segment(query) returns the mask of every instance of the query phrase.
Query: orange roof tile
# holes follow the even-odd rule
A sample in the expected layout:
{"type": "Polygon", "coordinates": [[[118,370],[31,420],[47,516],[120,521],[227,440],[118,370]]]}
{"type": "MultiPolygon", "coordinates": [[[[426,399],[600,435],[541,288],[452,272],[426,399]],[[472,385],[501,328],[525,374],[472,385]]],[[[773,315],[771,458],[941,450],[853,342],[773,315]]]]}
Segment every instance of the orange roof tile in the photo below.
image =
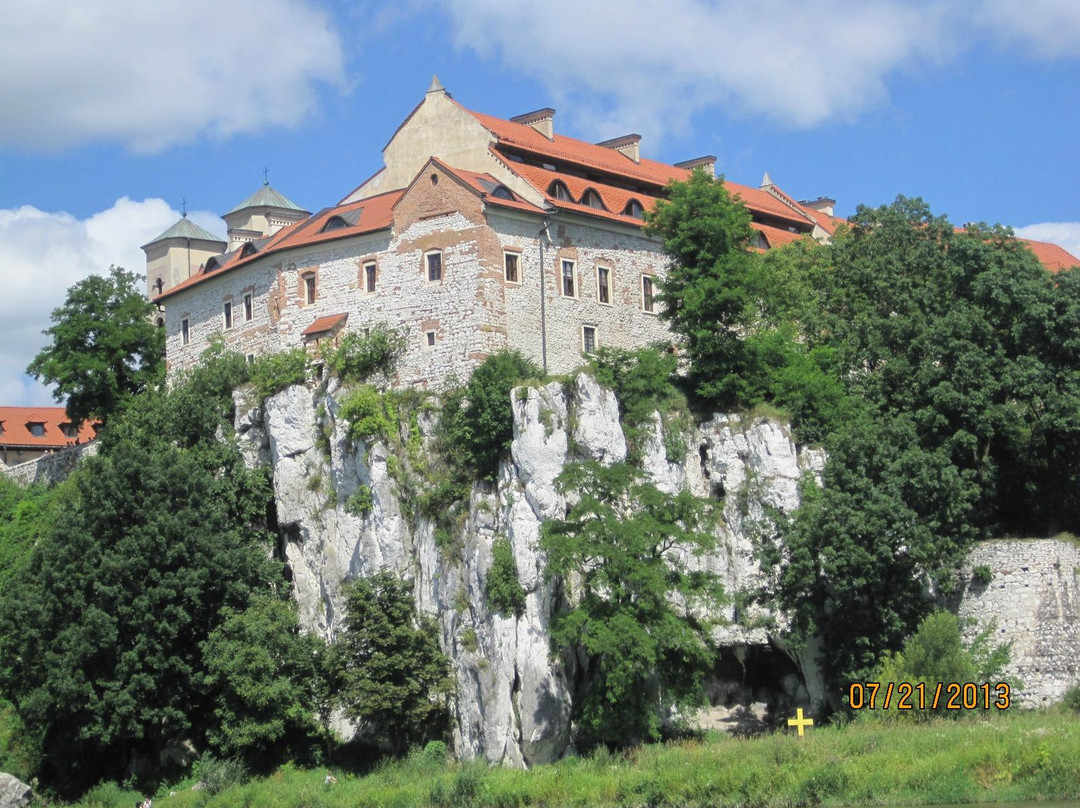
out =
{"type": "Polygon", "coordinates": [[[1080,260],[1058,245],[1051,243],[1019,238],[1018,240],[1025,244],[1042,264],[1051,272],[1056,272],[1074,267],[1080,266],[1080,260]]]}
{"type": "Polygon", "coordinates": [[[764,236],[770,248],[776,248],[809,237],[810,234],[805,232],[799,233],[780,228],[755,223],[751,226],[764,236]]]}
{"type": "Polygon", "coordinates": [[[522,199],[509,188],[491,174],[470,171],[453,167],[438,158],[432,157],[430,161],[438,165],[445,171],[458,179],[479,195],[485,203],[537,213],[543,213],[542,209],[522,199]],[[493,194],[493,190],[500,186],[512,195],[512,199],[501,198],[493,194]]]}
{"type": "Polygon", "coordinates": [[[61,426],[71,426],[71,420],[63,407],[12,407],[0,406],[0,446],[9,447],[23,447],[47,449],[64,447],[93,440],[96,435],[93,422],[84,422],[75,437],[67,437],[61,426]],[[34,435],[30,428],[30,424],[41,424],[45,427],[43,435],[34,435]]]}
{"type": "Polygon", "coordinates": [[[318,318],[301,332],[301,336],[306,336],[328,332],[345,323],[348,318],[348,313],[341,313],[318,318]]]}

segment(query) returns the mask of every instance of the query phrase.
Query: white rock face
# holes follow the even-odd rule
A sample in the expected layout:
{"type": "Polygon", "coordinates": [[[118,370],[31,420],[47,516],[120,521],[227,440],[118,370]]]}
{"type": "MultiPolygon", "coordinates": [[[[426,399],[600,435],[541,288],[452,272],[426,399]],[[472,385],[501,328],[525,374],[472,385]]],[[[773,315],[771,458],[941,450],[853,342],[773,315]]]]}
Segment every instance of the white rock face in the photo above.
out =
{"type": "MultiPolygon", "coordinates": [[[[238,405],[238,426],[249,463],[264,459],[272,466],[279,524],[304,627],[332,640],[341,616],[340,585],[345,579],[387,568],[414,582],[418,608],[437,616],[457,680],[455,743],[459,755],[524,766],[555,760],[566,752],[571,742],[571,671],[551,655],[549,625],[555,603],[553,584],[545,578],[540,540],[542,520],[564,515],[567,503],[555,482],[570,460],[587,458],[608,464],[626,459],[627,448],[614,395],[582,373],[567,390],[559,383],[517,389],[513,395],[514,435],[509,458],[500,467],[497,483],[475,486],[457,558],[436,546],[431,523],[403,511],[397,487],[388,470],[388,448],[379,441],[370,446],[351,441],[338,414],[338,390],[332,385],[321,402],[307,387],[291,387],[266,402],[263,417],[238,405]],[[494,540],[508,539],[527,600],[521,616],[493,613],[485,594],[494,540]],[[344,503],[363,485],[371,489],[373,509],[362,517],[348,512],[344,503]]],[[[818,474],[825,460],[820,453],[798,452],[786,428],[763,418],[745,423],[721,414],[688,435],[686,458],[667,458],[661,418],[656,414],[641,447],[643,469],[661,489],[671,492],[686,488],[698,495],[723,500],[717,553],[692,561],[721,574],[729,592],[752,585],[757,574],[748,529],[769,505],[786,512],[798,506],[798,482],[805,473],[818,474]]],[[[764,629],[728,628],[719,639],[734,646],[763,645],[770,641],[764,629]]]]}
{"type": "Polygon", "coordinates": [[[32,791],[30,787],[10,774],[0,773],[0,808],[25,808],[32,803],[32,791]]]}

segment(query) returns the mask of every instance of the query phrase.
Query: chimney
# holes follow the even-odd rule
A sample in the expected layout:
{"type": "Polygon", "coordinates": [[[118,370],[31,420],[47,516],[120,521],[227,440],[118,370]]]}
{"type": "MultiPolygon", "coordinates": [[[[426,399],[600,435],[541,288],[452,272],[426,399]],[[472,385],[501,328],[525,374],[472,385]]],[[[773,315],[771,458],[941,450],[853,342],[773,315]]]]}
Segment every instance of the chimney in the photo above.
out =
{"type": "Polygon", "coordinates": [[[639,145],[641,136],[637,134],[629,134],[624,136],[602,141],[596,145],[618,151],[636,163],[640,163],[640,152],[639,145]]]}
{"type": "Polygon", "coordinates": [[[815,200],[811,201],[800,201],[799,204],[819,212],[821,212],[830,217],[834,217],[834,207],[837,201],[828,197],[819,197],[815,200]]]}
{"type": "Polygon", "coordinates": [[[545,108],[510,118],[511,122],[522,124],[530,126],[550,140],[553,140],[553,118],[555,114],[555,110],[551,108],[545,108]]]}
{"type": "Polygon", "coordinates": [[[707,155],[702,157],[676,163],[675,166],[681,168],[691,171],[700,168],[706,171],[711,176],[715,178],[716,155],[707,155]]]}

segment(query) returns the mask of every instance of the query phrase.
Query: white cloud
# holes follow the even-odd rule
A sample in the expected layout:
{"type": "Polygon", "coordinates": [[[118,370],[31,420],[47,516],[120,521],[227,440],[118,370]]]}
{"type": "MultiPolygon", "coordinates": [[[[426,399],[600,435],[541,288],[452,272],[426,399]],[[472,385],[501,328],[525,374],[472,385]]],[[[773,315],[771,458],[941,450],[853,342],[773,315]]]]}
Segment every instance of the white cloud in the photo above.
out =
{"type": "Polygon", "coordinates": [[[473,49],[483,57],[499,57],[507,67],[542,80],[557,100],[583,93],[607,109],[589,124],[597,135],[618,135],[629,126],[679,130],[698,109],[726,105],[748,114],[765,115],[790,125],[807,128],[838,117],[850,118],[887,97],[885,78],[910,66],[933,64],[953,53],[945,5],[938,3],[907,4],[893,0],[820,0],[811,4],[798,0],[764,0],[751,4],[734,0],[592,0],[526,0],[512,4],[499,0],[443,0],[453,21],[458,46],[473,49]]]}
{"type": "Polygon", "coordinates": [[[1080,55],[1080,3],[1072,0],[983,0],[981,8],[976,11],[974,17],[1005,45],[1019,45],[1038,56],[1046,58],[1073,57],[1080,55]]]}
{"type": "MultiPolygon", "coordinates": [[[[62,304],[69,286],[93,273],[104,273],[112,263],[142,274],[145,269],[145,255],[138,246],[152,240],[181,216],[162,199],[149,199],[139,202],[123,197],[109,208],[81,221],[64,212],[45,212],[30,206],[0,210],[0,276],[5,294],[0,316],[0,405],[30,405],[55,403],[46,388],[24,374],[25,368],[48,339],[41,332],[50,325],[50,311],[62,304]]],[[[223,221],[210,212],[191,212],[191,219],[210,230],[223,234],[223,221]]]]}
{"type": "Polygon", "coordinates": [[[1063,248],[1076,258],[1080,259],[1080,222],[1048,222],[1044,223],[1038,223],[1014,229],[1017,236],[1025,238],[1053,243],[1063,248]]]}
{"type": "Polygon", "coordinates": [[[108,2],[0,0],[0,144],[30,149],[50,149],[97,140],[116,140],[137,151],[156,151],[206,133],[219,136],[296,123],[316,108],[318,82],[342,82],[344,57],[341,42],[328,14],[310,0],[112,0],[108,2]]]}

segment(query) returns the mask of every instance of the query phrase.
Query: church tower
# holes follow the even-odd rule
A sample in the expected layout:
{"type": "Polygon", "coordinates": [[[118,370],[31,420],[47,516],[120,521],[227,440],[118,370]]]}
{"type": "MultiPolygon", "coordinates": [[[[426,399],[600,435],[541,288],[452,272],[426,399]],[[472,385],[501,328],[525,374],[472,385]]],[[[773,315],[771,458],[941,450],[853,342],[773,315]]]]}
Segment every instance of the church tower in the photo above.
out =
{"type": "Polygon", "coordinates": [[[146,255],[146,276],[148,297],[152,299],[158,295],[190,277],[210,258],[222,254],[227,244],[217,236],[192,222],[185,213],[177,222],[154,239],[141,247],[146,255]]]}
{"type": "Polygon", "coordinates": [[[270,186],[265,180],[261,188],[223,216],[228,228],[228,248],[231,252],[246,243],[269,236],[277,232],[283,227],[291,225],[309,217],[311,214],[270,186]]]}

